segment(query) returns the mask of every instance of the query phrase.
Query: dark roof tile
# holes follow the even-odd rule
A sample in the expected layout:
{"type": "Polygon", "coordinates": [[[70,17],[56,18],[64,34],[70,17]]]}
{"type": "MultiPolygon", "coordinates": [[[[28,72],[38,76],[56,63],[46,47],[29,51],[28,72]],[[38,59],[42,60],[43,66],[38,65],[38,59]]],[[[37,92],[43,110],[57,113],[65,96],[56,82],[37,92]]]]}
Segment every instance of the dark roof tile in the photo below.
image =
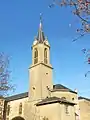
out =
{"type": "Polygon", "coordinates": [[[77,94],[78,93],[70,89],[65,86],[60,84],[55,84],[57,85],[53,85],[53,91],[67,91],[72,92],[77,94]]]}
{"type": "Polygon", "coordinates": [[[28,92],[24,92],[26,93],[23,93],[15,95],[8,97],[5,98],[5,99],[7,102],[15,100],[24,98],[28,97],[28,92]]]}
{"type": "Polygon", "coordinates": [[[62,103],[67,104],[74,105],[76,104],[69,101],[65,100],[61,98],[55,97],[56,96],[52,97],[46,98],[41,101],[35,104],[38,106],[47,104],[58,103],[62,103]]]}
{"type": "Polygon", "coordinates": [[[90,101],[90,99],[89,98],[81,97],[82,96],[78,97],[79,100],[84,99],[90,101]]]}
{"type": "MultiPolygon", "coordinates": [[[[8,97],[5,98],[6,101],[11,101],[24,98],[28,97],[28,92],[24,92],[26,93],[23,93],[15,95],[8,97]]],[[[55,84],[57,85],[53,85],[53,91],[68,91],[76,93],[77,92],[73,91],[70,89],[60,84],[55,84]]],[[[54,98],[50,98],[50,100],[52,99],[56,99],[54,98]]],[[[58,98],[57,97],[57,99],[58,99],[58,98]]]]}

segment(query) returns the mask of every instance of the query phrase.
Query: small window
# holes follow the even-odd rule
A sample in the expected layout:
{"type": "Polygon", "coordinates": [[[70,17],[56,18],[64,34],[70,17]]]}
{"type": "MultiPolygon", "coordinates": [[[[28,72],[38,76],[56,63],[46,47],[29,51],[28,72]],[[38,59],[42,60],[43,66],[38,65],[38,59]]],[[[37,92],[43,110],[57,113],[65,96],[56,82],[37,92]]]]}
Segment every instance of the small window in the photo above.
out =
{"type": "Polygon", "coordinates": [[[35,90],[35,87],[33,87],[33,90],[35,90]]]}
{"type": "Polygon", "coordinates": [[[67,105],[65,105],[65,110],[66,114],[69,114],[69,106],[67,105]]]}
{"type": "Polygon", "coordinates": [[[22,103],[20,103],[19,108],[19,114],[22,114],[22,103]]]}
{"type": "Polygon", "coordinates": [[[71,99],[74,101],[74,98],[71,99]]]}
{"type": "Polygon", "coordinates": [[[38,56],[38,52],[37,48],[35,48],[34,53],[34,58],[37,58],[38,56]]]}
{"type": "Polygon", "coordinates": [[[45,48],[44,51],[44,57],[47,58],[47,48],[45,48]]]}
{"type": "Polygon", "coordinates": [[[9,115],[10,111],[10,105],[8,105],[7,108],[7,115],[9,115]]]}

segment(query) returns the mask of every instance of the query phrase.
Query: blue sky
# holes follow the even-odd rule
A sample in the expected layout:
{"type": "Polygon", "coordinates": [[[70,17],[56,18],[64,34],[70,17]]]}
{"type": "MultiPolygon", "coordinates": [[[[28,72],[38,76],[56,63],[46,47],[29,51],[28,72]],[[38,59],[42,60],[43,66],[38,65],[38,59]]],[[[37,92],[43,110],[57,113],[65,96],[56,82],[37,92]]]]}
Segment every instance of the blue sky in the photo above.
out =
{"type": "Polygon", "coordinates": [[[79,19],[71,13],[71,9],[69,8],[63,8],[57,7],[50,9],[49,10],[48,6],[51,2],[51,0],[36,0],[38,1],[32,0],[2,0],[4,1],[0,1],[0,52],[4,52],[6,54],[10,56],[10,70],[12,71],[11,75],[11,79],[16,86],[16,90],[15,93],[11,93],[11,94],[15,94],[24,92],[28,91],[29,80],[28,77],[28,69],[31,63],[31,46],[35,36],[37,35],[37,33],[39,25],[39,16],[42,11],[43,15],[43,27],[45,35],[47,36],[51,46],[51,63],[54,68],[53,74],[53,78],[54,84],[59,83],[63,84],[72,89],[73,89],[77,88],[81,96],[90,97],[90,75],[86,78],[85,79],[84,74],[90,69],[89,65],[85,64],[85,57],[81,50],[83,48],[90,48],[90,36],[88,35],[84,37],[76,42],[73,43],[72,40],[73,39],[77,36],[76,32],[76,28],[80,26],[79,21],[79,19]],[[71,27],[68,25],[71,24],[71,27]]]}

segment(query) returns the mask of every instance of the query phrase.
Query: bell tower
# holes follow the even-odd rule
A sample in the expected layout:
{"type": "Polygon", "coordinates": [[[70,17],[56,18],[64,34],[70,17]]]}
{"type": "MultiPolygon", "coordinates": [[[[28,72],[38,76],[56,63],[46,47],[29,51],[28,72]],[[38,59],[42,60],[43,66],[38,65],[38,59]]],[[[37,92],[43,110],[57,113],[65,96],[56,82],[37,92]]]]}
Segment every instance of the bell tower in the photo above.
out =
{"type": "Polygon", "coordinates": [[[52,69],[53,69],[50,63],[50,47],[49,43],[47,39],[44,35],[43,29],[42,26],[42,19],[40,16],[40,21],[38,33],[37,37],[35,38],[33,44],[31,48],[32,50],[32,63],[29,69],[29,79],[30,83],[29,92],[29,96],[30,100],[35,100],[42,99],[48,97],[49,97],[49,95],[47,87],[51,89],[52,89],[53,85],[52,80],[52,69]]]}

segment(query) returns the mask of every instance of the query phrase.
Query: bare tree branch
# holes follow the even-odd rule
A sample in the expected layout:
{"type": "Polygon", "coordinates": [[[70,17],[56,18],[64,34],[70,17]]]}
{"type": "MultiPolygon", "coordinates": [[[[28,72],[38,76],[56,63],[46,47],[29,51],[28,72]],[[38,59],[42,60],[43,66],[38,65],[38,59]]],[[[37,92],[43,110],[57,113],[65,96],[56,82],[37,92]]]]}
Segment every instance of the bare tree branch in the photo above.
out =
{"type": "MultiPolygon", "coordinates": [[[[61,7],[64,6],[69,6],[74,8],[73,13],[73,14],[78,16],[80,19],[82,24],[82,28],[83,32],[87,32],[90,33],[90,0],[54,0],[52,4],[48,6],[50,7],[48,8],[51,8],[57,5],[61,7]]],[[[81,29],[80,32],[82,32],[81,29]]]]}
{"type": "Polygon", "coordinates": [[[9,64],[9,57],[4,54],[5,53],[0,53],[0,96],[3,96],[7,94],[9,90],[13,90],[14,88],[15,87],[11,84],[10,77],[9,64]]]}

